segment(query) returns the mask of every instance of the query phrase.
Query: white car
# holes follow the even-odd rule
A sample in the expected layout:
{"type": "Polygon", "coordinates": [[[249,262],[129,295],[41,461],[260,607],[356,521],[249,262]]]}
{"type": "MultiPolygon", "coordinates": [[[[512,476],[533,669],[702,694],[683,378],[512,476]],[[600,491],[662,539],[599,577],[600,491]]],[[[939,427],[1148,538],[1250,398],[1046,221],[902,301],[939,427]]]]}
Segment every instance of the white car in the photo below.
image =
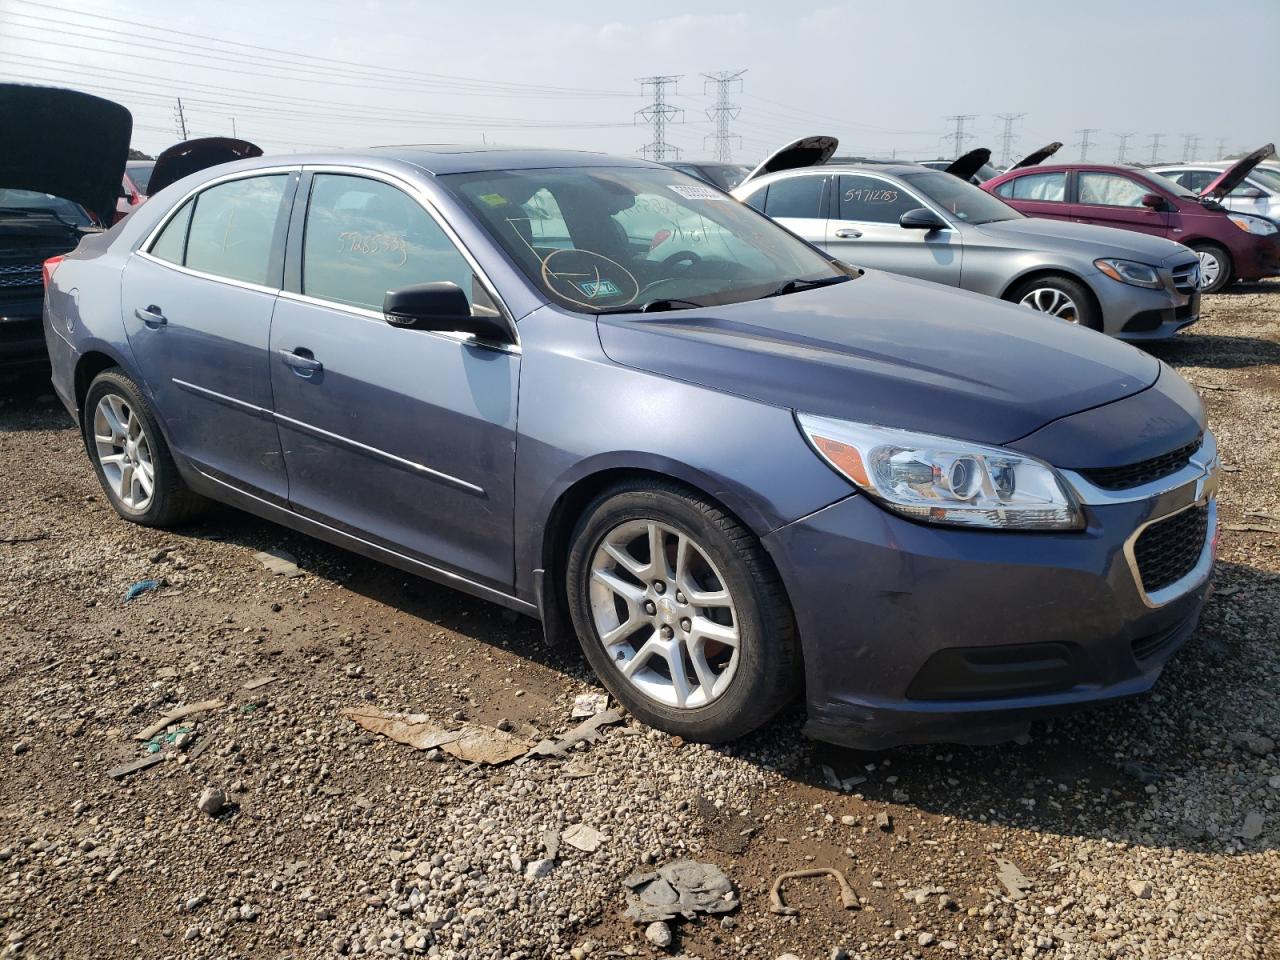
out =
{"type": "MultiPolygon", "coordinates": [[[[1230,211],[1265,217],[1280,223],[1280,168],[1260,162],[1243,181],[1218,201],[1230,211]]],[[[1237,161],[1193,162],[1155,166],[1148,169],[1174,181],[1194,193],[1206,195],[1211,185],[1237,161]]]]}

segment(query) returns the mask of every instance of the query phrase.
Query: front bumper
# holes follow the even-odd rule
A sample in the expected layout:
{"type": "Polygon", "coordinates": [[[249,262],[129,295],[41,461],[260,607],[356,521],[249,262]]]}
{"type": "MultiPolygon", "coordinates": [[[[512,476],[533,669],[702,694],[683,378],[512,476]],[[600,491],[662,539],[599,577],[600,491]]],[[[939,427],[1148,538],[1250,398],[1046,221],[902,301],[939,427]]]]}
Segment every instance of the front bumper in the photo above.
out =
{"type": "Polygon", "coordinates": [[[1174,271],[1182,272],[1189,268],[1198,269],[1198,263],[1189,260],[1182,263],[1164,263],[1158,268],[1165,287],[1153,289],[1120,283],[1100,273],[1090,278],[1103,312],[1104,332],[1125,340],[1159,340],[1168,339],[1184,328],[1196,322],[1200,318],[1201,298],[1199,290],[1179,283],[1175,278],[1174,271]]]}
{"type": "Polygon", "coordinates": [[[1077,532],[1025,533],[948,528],[911,522],[857,494],[774,532],[764,539],[789,591],[804,646],[810,736],[861,749],[880,749],[911,742],[993,743],[1019,735],[1035,716],[1141,693],[1151,688],[1168,658],[1193,633],[1209,587],[1216,546],[1216,459],[1210,435],[1195,465],[1142,489],[1112,494],[1095,489],[1076,473],[1064,472],[1086,502],[1087,530],[1077,532]],[[1145,592],[1132,549],[1145,527],[1190,509],[1207,510],[1207,530],[1193,569],[1161,590],[1145,592]]]}

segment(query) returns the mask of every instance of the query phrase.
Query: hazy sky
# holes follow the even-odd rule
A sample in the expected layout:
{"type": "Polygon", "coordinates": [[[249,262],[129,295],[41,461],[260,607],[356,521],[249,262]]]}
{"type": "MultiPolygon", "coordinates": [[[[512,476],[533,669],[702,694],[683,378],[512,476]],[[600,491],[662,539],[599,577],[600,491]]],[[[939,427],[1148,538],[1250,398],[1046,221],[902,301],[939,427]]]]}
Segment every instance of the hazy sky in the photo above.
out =
{"type": "Polygon", "coordinates": [[[149,0],[0,0],[0,79],[78,87],[122,102],[135,113],[135,145],[153,153],[175,141],[175,97],[182,96],[190,136],[237,133],[273,152],[388,143],[480,141],[570,146],[632,154],[651,139],[651,130],[632,121],[644,102],[637,77],[682,74],[670,102],[685,112],[669,128],[668,140],[691,159],[711,154],[703,73],[744,69],[734,158],[751,161],[788,139],[812,133],[837,134],[846,153],[923,158],[951,154],[949,114],[973,114],[967,148],[985,144],[1001,155],[999,114],[1026,114],[1016,125],[1015,155],[1055,139],[1068,143],[1060,156],[1077,159],[1081,128],[1092,127],[1090,159],[1114,160],[1121,133],[1130,132],[1129,158],[1150,160],[1152,133],[1162,134],[1161,159],[1182,159],[1187,134],[1198,137],[1198,155],[1206,158],[1280,139],[1280,0],[1238,0],[1216,13],[1205,0],[1031,2],[787,3],[682,4],[561,2],[358,0],[228,0],[178,3],[149,0]]]}

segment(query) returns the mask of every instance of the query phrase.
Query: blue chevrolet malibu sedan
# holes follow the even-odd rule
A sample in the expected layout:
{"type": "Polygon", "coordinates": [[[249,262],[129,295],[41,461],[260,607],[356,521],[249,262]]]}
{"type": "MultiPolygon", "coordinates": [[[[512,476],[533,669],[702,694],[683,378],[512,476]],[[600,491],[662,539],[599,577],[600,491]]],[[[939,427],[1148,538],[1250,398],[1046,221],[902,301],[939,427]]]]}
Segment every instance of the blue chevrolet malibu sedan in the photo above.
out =
{"type": "Polygon", "coordinates": [[[1144,692],[1196,625],[1215,557],[1217,454],[1196,394],[1173,370],[1134,348],[1011,304],[842,264],[711,186],[657,164],[581,152],[400,146],[348,154],[245,160],[197,173],[163,190],[118,226],[47,265],[45,325],[57,392],[80,423],[89,457],[116,512],[150,527],[179,524],[215,499],[543,620],[549,636],[575,634],[600,680],[638,718],[688,739],[726,741],[762,725],[803,689],[813,736],[863,748],[932,740],[991,742],[1016,734],[1038,713],[1144,692]]]}

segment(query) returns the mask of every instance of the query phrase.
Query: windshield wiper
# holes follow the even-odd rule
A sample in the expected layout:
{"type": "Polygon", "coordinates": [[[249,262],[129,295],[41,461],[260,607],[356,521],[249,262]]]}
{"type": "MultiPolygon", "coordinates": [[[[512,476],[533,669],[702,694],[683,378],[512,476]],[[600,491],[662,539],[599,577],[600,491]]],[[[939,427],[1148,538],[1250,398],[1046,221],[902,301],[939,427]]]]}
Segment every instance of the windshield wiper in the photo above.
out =
{"type": "Polygon", "coordinates": [[[644,313],[704,307],[704,305],[693,301],[676,298],[662,298],[648,301],[641,305],[626,305],[604,308],[597,312],[601,314],[626,313],[644,313]]]}
{"type": "Polygon", "coordinates": [[[769,296],[780,296],[804,290],[841,282],[852,279],[850,275],[837,275],[829,277],[815,279],[793,278],[781,283],[769,296]]]}

